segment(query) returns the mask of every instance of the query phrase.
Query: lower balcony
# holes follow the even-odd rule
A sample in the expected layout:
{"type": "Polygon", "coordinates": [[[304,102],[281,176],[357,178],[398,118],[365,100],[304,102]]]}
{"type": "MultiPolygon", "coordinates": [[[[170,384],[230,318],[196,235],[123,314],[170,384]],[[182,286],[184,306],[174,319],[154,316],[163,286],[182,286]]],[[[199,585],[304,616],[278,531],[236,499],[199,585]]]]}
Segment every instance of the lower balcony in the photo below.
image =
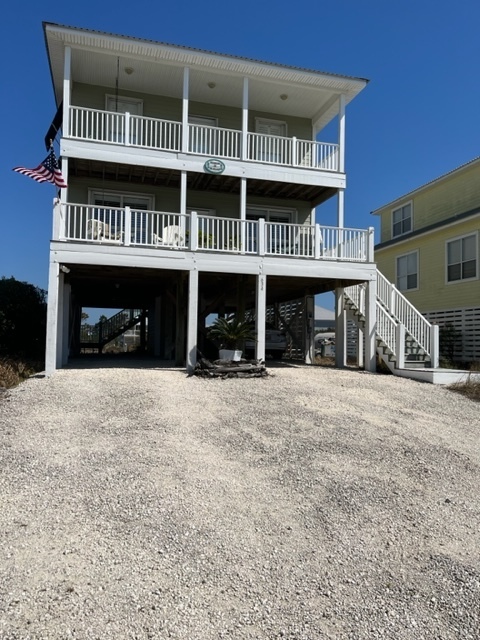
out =
{"type": "Polygon", "coordinates": [[[82,204],[58,203],[55,208],[54,240],[138,248],[155,248],[168,251],[176,250],[280,257],[313,260],[361,262],[373,262],[373,228],[367,230],[324,226],[317,224],[307,225],[288,223],[270,222],[263,220],[246,220],[200,215],[194,212],[187,214],[119,208],[107,208],[82,204]]]}

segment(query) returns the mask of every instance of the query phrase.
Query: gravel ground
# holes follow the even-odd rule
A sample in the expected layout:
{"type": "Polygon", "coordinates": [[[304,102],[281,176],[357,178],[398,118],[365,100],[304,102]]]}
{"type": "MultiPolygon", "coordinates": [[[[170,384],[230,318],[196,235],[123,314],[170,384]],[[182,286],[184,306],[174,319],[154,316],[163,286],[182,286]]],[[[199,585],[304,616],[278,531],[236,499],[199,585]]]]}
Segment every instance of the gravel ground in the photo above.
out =
{"type": "Polygon", "coordinates": [[[264,379],[210,380],[187,376],[181,370],[126,366],[122,368],[68,368],[49,378],[32,379],[9,393],[0,404],[0,531],[2,556],[0,586],[0,638],[5,639],[248,639],[480,639],[480,424],[478,404],[448,390],[403,379],[348,370],[279,365],[264,379]]]}

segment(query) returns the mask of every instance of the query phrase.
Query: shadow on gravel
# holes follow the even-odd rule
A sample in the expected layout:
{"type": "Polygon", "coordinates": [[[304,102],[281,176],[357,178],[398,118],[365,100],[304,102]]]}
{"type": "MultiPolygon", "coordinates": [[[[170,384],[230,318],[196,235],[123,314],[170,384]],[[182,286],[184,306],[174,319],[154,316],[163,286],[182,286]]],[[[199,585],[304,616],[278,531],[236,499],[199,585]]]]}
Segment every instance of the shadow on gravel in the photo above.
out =
{"type": "Polygon", "coordinates": [[[156,369],[185,372],[185,368],[176,366],[173,360],[162,360],[158,358],[135,354],[130,354],[88,354],[79,356],[75,358],[70,358],[68,364],[64,367],[69,370],[82,369],[103,369],[107,368],[118,369],[126,368],[141,369],[156,369]]]}

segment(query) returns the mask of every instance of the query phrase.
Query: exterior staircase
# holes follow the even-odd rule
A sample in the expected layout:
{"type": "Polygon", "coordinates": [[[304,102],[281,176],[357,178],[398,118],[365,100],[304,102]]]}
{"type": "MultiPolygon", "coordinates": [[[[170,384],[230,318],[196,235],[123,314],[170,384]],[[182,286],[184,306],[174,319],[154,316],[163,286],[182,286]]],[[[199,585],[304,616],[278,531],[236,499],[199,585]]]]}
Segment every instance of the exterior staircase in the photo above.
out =
{"type": "MultiPolygon", "coordinates": [[[[404,295],[377,270],[376,315],[376,334],[377,354],[393,374],[406,376],[406,372],[416,369],[438,369],[439,363],[439,333],[438,326],[430,324],[420,312],[406,299],[404,295]]],[[[347,312],[347,317],[354,322],[358,329],[363,330],[365,326],[365,284],[345,288],[345,308],[347,312]]],[[[418,374],[408,377],[422,378],[418,374]]]]}
{"type": "Polygon", "coordinates": [[[84,334],[81,337],[80,348],[98,349],[100,354],[106,344],[118,337],[138,324],[141,320],[144,314],[144,309],[124,309],[113,316],[103,321],[96,324],[92,332],[88,335],[84,334]]]}

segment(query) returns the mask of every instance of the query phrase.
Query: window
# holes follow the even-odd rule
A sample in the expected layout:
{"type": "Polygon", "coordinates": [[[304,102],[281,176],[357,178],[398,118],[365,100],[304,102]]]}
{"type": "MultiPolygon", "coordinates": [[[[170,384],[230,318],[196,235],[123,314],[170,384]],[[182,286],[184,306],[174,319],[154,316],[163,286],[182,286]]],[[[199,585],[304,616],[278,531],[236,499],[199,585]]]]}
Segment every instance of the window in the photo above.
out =
{"type": "Polygon", "coordinates": [[[447,282],[453,282],[461,280],[472,279],[477,278],[477,250],[478,238],[477,234],[467,235],[447,242],[446,246],[447,250],[447,282]]]}
{"type": "Polygon", "coordinates": [[[109,191],[97,191],[91,190],[89,193],[89,202],[95,206],[93,213],[93,218],[102,222],[108,225],[110,232],[120,236],[124,231],[124,208],[127,206],[131,208],[131,242],[145,244],[147,238],[151,237],[152,230],[150,228],[154,221],[152,216],[145,212],[153,210],[154,202],[152,196],[148,196],[125,192],[125,193],[109,191]]]}
{"type": "MultiPolygon", "coordinates": [[[[266,249],[267,253],[272,252],[279,252],[286,243],[287,239],[286,235],[287,231],[285,224],[294,222],[296,218],[296,210],[274,208],[248,207],[246,211],[246,221],[257,221],[263,217],[268,224],[267,226],[266,249]]],[[[247,245],[251,250],[256,251],[257,243],[257,234],[258,228],[256,224],[247,224],[247,245]]]]}
{"type": "Polygon", "coordinates": [[[418,252],[416,251],[397,258],[396,268],[397,276],[397,288],[401,291],[413,290],[418,288],[418,252]]]}
{"type": "Polygon", "coordinates": [[[412,231],[412,203],[410,202],[392,211],[392,237],[396,237],[407,233],[412,231]]]}
{"type": "Polygon", "coordinates": [[[255,118],[255,132],[263,137],[257,137],[252,139],[251,143],[253,147],[251,151],[253,159],[263,162],[278,163],[286,163],[289,158],[289,149],[285,139],[287,135],[287,126],[286,122],[259,118],[255,118]]]}

